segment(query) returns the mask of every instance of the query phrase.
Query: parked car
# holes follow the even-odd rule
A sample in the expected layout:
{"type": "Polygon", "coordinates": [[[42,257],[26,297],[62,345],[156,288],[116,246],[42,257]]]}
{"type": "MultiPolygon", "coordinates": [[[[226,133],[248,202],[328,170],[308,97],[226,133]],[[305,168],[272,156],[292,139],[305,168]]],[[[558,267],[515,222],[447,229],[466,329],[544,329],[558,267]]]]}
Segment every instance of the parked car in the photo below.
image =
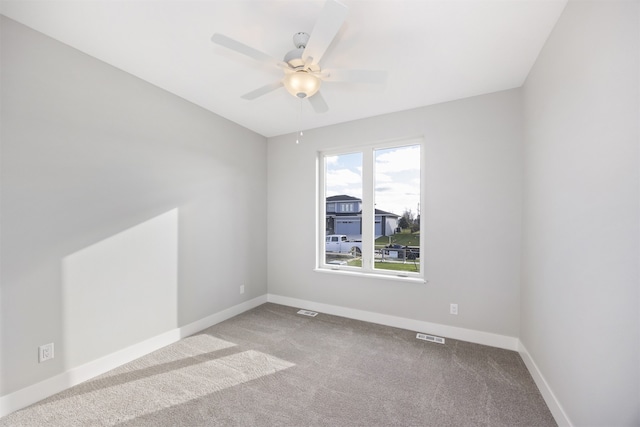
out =
{"type": "Polygon", "coordinates": [[[341,253],[345,254],[350,253],[355,256],[361,254],[362,250],[362,242],[359,240],[349,240],[346,235],[327,235],[325,243],[325,253],[341,253]]]}

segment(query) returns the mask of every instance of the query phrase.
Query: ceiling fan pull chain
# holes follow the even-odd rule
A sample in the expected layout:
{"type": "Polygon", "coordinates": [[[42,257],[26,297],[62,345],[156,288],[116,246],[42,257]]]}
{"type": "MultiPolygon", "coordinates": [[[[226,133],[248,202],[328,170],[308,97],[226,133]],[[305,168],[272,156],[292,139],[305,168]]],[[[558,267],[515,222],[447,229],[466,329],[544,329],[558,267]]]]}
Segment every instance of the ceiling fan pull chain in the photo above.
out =
{"type": "MultiPolygon", "coordinates": [[[[300,99],[299,122],[299,129],[302,129],[302,99],[300,99]]],[[[301,139],[303,135],[303,131],[301,130],[297,133],[296,144],[299,144],[301,139]]]]}

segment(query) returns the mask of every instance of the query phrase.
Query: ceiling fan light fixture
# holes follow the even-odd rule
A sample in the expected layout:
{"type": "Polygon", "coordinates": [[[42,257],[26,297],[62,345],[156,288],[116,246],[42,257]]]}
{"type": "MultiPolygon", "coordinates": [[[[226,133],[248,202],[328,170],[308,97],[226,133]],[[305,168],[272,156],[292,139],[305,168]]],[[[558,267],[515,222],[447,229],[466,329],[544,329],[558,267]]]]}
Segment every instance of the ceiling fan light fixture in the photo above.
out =
{"type": "Polygon", "coordinates": [[[320,88],[321,80],[316,76],[304,70],[299,70],[293,73],[289,73],[284,77],[283,83],[288,92],[301,99],[313,96],[320,88]]]}

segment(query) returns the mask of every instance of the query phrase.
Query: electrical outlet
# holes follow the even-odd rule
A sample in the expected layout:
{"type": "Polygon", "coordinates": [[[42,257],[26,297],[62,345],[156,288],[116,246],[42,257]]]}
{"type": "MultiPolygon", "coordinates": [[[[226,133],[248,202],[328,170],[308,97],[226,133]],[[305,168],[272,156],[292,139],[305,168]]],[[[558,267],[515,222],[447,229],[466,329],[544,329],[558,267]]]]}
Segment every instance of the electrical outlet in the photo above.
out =
{"type": "Polygon", "coordinates": [[[459,314],[458,313],[458,304],[456,304],[452,303],[451,305],[450,303],[450,314],[455,315],[459,314]]]}
{"type": "Polygon", "coordinates": [[[54,344],[52,343],[48,343],[50,344],[46,344],[39,347],[39,363],[49,360],[54,358],[54,344]]]}
{"type": "Polygon", "coordinates": [[[240,288],[240,294],[244,294],[245,290],[245,286],[243,285],[241,285],[240,288]]]}

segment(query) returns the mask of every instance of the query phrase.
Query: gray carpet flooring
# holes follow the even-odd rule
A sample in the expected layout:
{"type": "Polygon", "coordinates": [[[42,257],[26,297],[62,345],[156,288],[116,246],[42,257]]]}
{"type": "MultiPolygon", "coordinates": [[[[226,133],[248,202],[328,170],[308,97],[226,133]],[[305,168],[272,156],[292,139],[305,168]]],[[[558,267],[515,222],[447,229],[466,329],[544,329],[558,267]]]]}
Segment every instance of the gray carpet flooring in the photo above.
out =
{"type": "Polygon", "coordinates": [[[555,422],[518,353],[450,339],[444,345],[416,340],[415,332],[322,314],[312,318],[296,314],[297,309],[268,303],[219,324],[1,419],[0,426],[507,426],[556,426],[555,422]]]}

